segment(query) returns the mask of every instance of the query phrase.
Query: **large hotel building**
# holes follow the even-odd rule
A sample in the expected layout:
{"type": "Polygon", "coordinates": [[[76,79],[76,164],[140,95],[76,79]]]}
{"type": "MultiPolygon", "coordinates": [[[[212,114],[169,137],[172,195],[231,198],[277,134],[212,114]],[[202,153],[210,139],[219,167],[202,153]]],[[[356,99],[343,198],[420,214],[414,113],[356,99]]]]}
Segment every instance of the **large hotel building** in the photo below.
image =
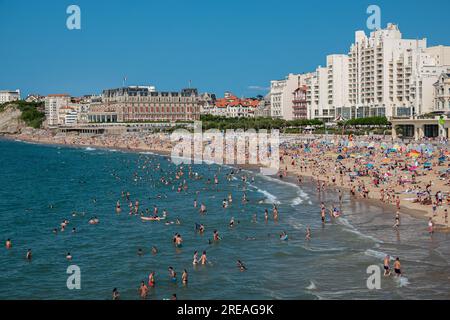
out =
{"type": "Polygon", "coordinates": [[[326,66],[317,68],[314,72],[305,74],[290,74],[284,80],[271,81],[271,116],[288,120],[301,118],[318,119],[326,121],[377,116],[386,116],[390,118],[407,118],[438,111],[450,112],[450,105],[443,103],[442,90],[440,96],[435,96],[439,90],[435,88],[442,76],[450,73],[450,46],[427,47],[427,39],[414,40],[404,39],[397,25],[388,23],[387,28],[374,31],[368,36],[362,31],[355,32],[355,41],[350,47],[348,54],[336,54],[327,56],[326,66]],[[299,89],[304,91],[306,87],[306,99],[298,99],[299,89]],[[298,112],[300,105],[304,106],[306,101],[307,112],[298,112]]]}
{"type": "Polygon", "coordinates": [[[94,123],[136,122],[165,121],[191,121],[200,119],[200,99],[197,90],[192,88],[183,89],[179,92],[170,92],[156,91],[154,87],[138,86],[104,90],[101,101],[91,104],[88,117],[89,122],[94,123]]]}

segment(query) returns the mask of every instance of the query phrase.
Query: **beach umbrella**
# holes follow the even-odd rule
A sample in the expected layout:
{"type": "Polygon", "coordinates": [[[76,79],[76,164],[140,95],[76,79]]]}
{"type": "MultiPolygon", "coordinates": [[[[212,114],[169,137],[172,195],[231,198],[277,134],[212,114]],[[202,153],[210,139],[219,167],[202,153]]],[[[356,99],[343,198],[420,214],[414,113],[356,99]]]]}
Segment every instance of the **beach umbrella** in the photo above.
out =
{"type": "Polygon", "coordinates": [[[416,166],[411,166],[410,168],[409,166],[409,171],[412,171],[410,172],[415,171],[416,171],[418,167],[416,166]]]}
{"type": "Polygon", "coordinates": [[[337,158],[337,160],[342,160],[345,158],[341,155],[340,154],[337,158]]]}
{"type": "Polygon", "coordinates": [[[431,168],[432,164],[430,162],[426,162],[425,164],[424,162],[424,168],[431,168]]]}
{"type": "Polygon", "coordinates": [[[369,169],[374,167],[375,166],[371,163],[369,163],[365,166],[368,168],[369,168],[369,169]]]}
{"type": "Polygon", "coordinates": [[[389,163],[391,160],[389,158],[385,158],[381,161],[384,163],[389,163]]]}

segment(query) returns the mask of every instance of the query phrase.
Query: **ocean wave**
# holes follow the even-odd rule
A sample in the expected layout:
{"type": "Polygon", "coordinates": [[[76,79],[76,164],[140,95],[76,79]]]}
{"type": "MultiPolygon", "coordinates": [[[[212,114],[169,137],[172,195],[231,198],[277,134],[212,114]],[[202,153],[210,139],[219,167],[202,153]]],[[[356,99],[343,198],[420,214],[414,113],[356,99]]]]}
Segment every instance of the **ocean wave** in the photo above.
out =
{"type": "Polygon", "coordinates": [[[94,151],[97,149],[90,147],[86,147],[85,150],[88,151],[94,151]]]}
{"type": "Polygon", "coordinates": [[[280,204],[277,197],[269,192],[265,190],[259,188],[255,189],[260,193],[266,196],[266,199],[262,202],[266,203],[271,204],[280,204]]]}
{"type": "Polygon", "coordinates": [[[370,249],[367,249],[364,253],[365,255],[376,258],[380,260],[383,260],[388,254],[383,252],[370,249]]]}
{"type": "Polygon", "coordinates": [[[362,238],[364,238],[370,240],[371,240],[376,243],[382,243],[384,242],[376,238],[369,235],[364,234],[359,231],[355,229],[350,229],[344,228],[343,231],[349,232],[354,234],[362,238]]]}
{"type": "Polygon", "coordinates": [[[304,289],[310,290],[314,290],[317,289],[317,288],[314,282],[311,280],[310,283],[311,284],[304,289]]]}

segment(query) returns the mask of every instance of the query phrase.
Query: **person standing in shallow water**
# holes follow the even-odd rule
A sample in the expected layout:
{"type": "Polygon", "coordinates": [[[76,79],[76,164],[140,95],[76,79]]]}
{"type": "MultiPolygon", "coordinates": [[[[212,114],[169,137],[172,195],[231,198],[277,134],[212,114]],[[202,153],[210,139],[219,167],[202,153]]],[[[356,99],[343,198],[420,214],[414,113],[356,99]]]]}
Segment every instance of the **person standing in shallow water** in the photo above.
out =
{"type": "Polygon", "coordinates": [[[119,300],[120,296],[119,292],[118,292],[117,288],[114,288],[112,294],[112,299],[115,300],[119,300]]]}

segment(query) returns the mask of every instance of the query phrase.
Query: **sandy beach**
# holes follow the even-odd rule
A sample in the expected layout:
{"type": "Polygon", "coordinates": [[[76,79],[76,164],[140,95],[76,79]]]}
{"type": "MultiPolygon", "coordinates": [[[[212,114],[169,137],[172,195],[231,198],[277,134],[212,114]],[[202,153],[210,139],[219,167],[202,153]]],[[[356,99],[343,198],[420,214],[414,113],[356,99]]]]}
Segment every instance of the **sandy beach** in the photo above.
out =
{"type": "MultiPolygon", "coordinates": [[[[307,178],[317,185],[317,190],[323,192],[330,188],[349,193],[354,197],[366,201],[371,201],[380,205],[388,206],[392,212],[393,225],[397,212],[427,219],[431,219],[434,231],[448,231],[450,226],[447,218],[450,201],[450,178],[449,153],[447,145],[430,146],[425,143],[414,145],[405,145],[371,137],[352,138],[333,136],[317,139],[290,136],[282,138],[280,149],[280,176],[295,176],[299,184],[307,178]]],[[[59,134],[55,135],[45,130],[27,130],[20,134],[5,136],[8,138],[37,143],[82,147],[92,147],[144,152],[153,152],[166,155],[171,153],[173,145],[168,134],[151,134],[129,133],[121,135],[108,135],[86,136],[59,134]]],[[[328,208],[334,204],[327,204],[328,208]]]]}

